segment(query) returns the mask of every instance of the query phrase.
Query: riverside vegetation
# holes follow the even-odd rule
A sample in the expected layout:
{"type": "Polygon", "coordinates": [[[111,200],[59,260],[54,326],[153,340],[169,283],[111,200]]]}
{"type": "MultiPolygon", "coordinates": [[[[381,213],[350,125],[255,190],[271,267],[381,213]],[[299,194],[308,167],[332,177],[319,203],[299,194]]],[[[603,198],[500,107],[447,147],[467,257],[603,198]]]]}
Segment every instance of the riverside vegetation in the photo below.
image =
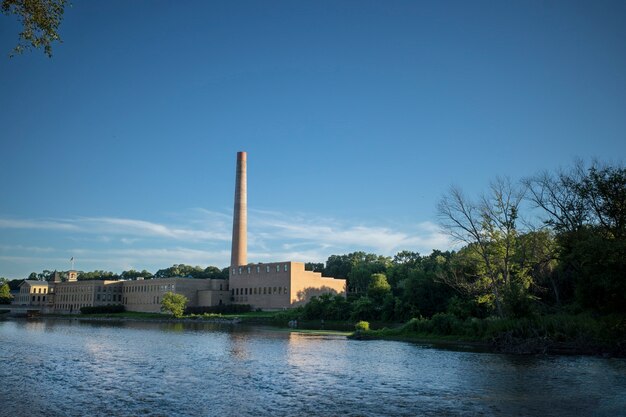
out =
{"type": "MultiPolygon", "coordinates": [[[[245,312],[250,307],[240,306],[241,311],[186,311],[187,317],[238,316],[247,321],[282,324],[295,320],[307,327],[344,328],[360,322],[353,337],[427,341],[434,340],[472,341],[488,345],[499,351],[530,353],[539,352],[604,353],[625,356],[626,349],[626,167],[595,163],[585,167],[580,161],[568,170],[542,173],[515,183],[507,179],[498,178],[490,184],[486,193],[478,198],[468,198],[459,188],[451,188],[442,198],[438,206],[440,226],[461,245],[457,251],[433,251],[428,256],[411,251],[402,251],[391,257],[362,252],[330,256],[325,263],[307,263],[306,268],[329,276],[347,279],[348,293],[346,298],[331,294],[315,297],[305,306],[277,313],[245,312]]],[[[170,276],[185,276],[193,278],[227,278],[228,269],[208,268],[174,265],[153,275],[146,271],[125,271],[119,276],[106,271],[82,272],[78,279],[155,278],[170,276]]],[[[44,279],[49,270],[28,278],[44,279]]],[[[20,283],[8,282],[12,287],[20,283]]]]}

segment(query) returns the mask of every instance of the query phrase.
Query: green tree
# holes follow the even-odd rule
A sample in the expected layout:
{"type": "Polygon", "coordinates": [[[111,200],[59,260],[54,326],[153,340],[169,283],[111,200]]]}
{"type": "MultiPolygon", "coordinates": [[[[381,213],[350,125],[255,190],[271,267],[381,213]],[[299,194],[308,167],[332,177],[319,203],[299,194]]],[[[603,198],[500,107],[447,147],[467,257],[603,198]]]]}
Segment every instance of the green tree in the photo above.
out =
{"type": "Polygon", "coordinates": [[[478,301],[493,304],[499,316],[503,317],[505,313],[503,302],[504,292],[511,286],[527,291],[530,285],[529,277],[516,266],[513,260],[518,232],[516,223],[520,206],[525,190],[516,186],[507,179],[497,178],[490,186],[489,192],[476,203],[465,197],[458,188],[451,188],[448,194],[443,197],[438,206],[438,212],[441,226],[456,240],[467,244],[466,248],[476,256],[479,262],[476,266],[477,278],[463,284],[480,284],[475,289],[488,288],[488,292],[478,295],[478,301]]]}
{"type": "Polygon", "coordinates": [[[166,312],[170,312],[174,317],[179,318],[183,316],[184,311],[187,304],[188,300],[184,295],[171,292],[168,292],[164,294],[161,305],[161,310],[166,312]]]}
{"type": "Polygon", "coordinates": [[[0,304],[10,304],[13,298],[10,292],[10,288],[7,282],[5,282],[0,285],[0,304]]]}
{"type": "Polygon", "coordinates": [[[361,297],[352,303],[352,307],[351,320],[357,321],[362,320],[374,320],[378,319],[379,310],[373,300],[365,296],[361,297]]]}
{"type": "Polygon", "coordinates": [[[581,306],[605,313],[626,311],[626,280],[624,276],[626,253],[626,168],[622,166],[602,165],[596,162],[586,169],[582,162],[577,162],[573,168],[568,171],[554,174],[546,173],[528,180],[530,201],[537,207],[541,208],[546,216],[544,222],[555,230],[556,256],[558,262],[553,271],[560,299],[568,300],[575,298],[581,306]]]}
{"type": "Polygon", "coordinates": [[[376,274],[372,274],[370,280],[369,284],[367,288],[367,295],[375,301],[380,303],[391,291],[391,287],[387,280],[385,274],[378,273],[376,274]]]}
{"type": "Polygon", "coordinates": [[[14,48],[13,53],[20,54],[25,50],[31,48],[43,48],[46,55],[52,57],[52,42],[57,41],[61,41],[58,31],[64,12],[66,0],[2,0],[0,8],[4,14],[8,16],[13,15],[17,16],[21,23],[22,31],[19,35],[18,45],[14,48]]]}
{"type": "Polygon", "coordinates": [[[410,271],[417,268],[421,268],[422,259],[419,253],[408,251],[401,251],[394,256],[386,275],[389,283],[394,291],[403,284],[400,284],[407,279],[410,271]]]}

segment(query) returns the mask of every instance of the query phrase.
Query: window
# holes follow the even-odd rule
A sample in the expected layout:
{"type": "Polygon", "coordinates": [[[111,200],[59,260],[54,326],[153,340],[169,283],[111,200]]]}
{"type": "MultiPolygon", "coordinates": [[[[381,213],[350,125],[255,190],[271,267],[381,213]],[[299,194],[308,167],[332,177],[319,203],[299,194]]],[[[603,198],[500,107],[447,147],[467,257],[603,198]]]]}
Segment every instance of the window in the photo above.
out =
{"type": "Polygon", "coordinates": [[[277,292],[277,288],[275,287],[273,287],[273,294],[276,294],[277,292]]]}
{"type": "Polygon", "coordinates": [[[239,267],[238,270],[238,272],[241,276],[242,272],[242,267],[239,267]]]}
{"type": "Polygon", "coordinates": [[[263,293],[264,295],[268,292],[266,292],[266,287],[263,287],[263,293]]]}
{"type": "Polygon", "coordinates": [[[282,289],[281,287],[278,287],[278,293],[280,296],[282,289]]]}
{"type": "Polygon", "coordinates": [[[287,272],[288,270],[288,264],[285,264],[284,267],[284,271],[287,272]]]}
{"type": "Polygon", "coordinates": [[[256,272],[259,273],[260,273],[260,266],[256,266],[256,272]]]}
{"type": "Polygon", "coordinates": [[[236,273],[236,268],[233,268],[232,270],[232,274],[235,275],[236,273]]]}
{"type": "Polygon", "coordinates": [[[250,266],[248,266],[247,269],[247,273],[250,274],[251,270],[250,266]]]}
{"type": "Polygon", "coordinates": [[[269,273],[270,271],[270,267],[268,264],[266,267],[266,272],[269,273]]]}
{"type": "Polygon", "coordinates": [[[276,265],[276,272],[280,272],[280,265],[276,265]]]}
{"type": "Polygon", "coordinates": [[[287,289],[286,285],[283,289],[283,293],[286,294],[287,294],[287,289]]]}

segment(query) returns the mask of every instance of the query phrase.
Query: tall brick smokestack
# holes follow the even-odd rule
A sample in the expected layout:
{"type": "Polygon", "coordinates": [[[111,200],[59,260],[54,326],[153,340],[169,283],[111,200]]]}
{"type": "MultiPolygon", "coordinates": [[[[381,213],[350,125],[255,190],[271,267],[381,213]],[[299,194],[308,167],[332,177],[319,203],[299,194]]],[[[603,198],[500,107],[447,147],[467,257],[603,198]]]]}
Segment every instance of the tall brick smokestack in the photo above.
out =
{"type": "Polygon", "coordinates": [[[235,198],[233,218],[233,228],[231,258],[231,266],[247,265],[247,156],[246,152],[237,152],[237,159],[235,193],[235,198]]]}

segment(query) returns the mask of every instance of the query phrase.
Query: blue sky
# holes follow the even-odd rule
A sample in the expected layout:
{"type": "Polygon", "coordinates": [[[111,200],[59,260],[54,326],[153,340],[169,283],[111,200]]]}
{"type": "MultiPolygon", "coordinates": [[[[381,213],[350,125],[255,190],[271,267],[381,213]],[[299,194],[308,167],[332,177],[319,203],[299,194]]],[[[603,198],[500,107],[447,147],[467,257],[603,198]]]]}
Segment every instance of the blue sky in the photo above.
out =
{"type": "Polygon", "coordinates": [[[450,248],[451,242],[436,226],[436,203],[452,183],[471,195],[479,195],[498,174],[515,180],[544,170],[570,166],[575,157],[621,163],[626,153],[626,2],[567,1],[384,1],[210,1],[137,1],[75,2],[66,11],[60,32],[64,43],[54,45],[52,60],[36,50],[8,59],[19,29],[12,17],[0,16],[0,156],[0,276],[18,278],[43,269],[68,270],[73,255],[78,270],[162,269],[175,263],[227,266],[229,259],[236,151],[249,152],[249,261],[325,261],[328,256],[360,250],[390,255],[404,249],[422,252],[450,248]]]}

